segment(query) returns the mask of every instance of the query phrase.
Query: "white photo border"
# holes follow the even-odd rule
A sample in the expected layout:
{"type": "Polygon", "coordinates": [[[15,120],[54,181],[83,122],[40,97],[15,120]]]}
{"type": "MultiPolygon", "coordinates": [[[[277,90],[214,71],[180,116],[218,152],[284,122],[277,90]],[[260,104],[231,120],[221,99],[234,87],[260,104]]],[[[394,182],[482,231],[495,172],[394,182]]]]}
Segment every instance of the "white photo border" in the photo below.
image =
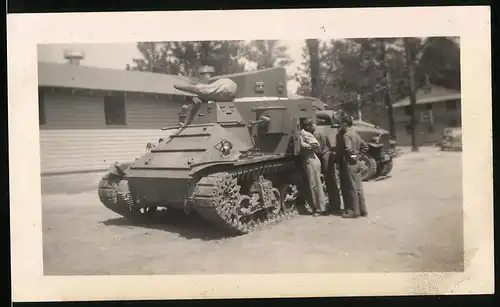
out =
{"type": "Polygon", "coordinates": [[[447,7],[363,8],[341,9],[304,9],[159,12],[68,13],[48,14],[13,14],[7,16],[8,78],[8,99],[11,235],[12,293],[14,301],[49,301],[136,300],[161,299],[281,297],[413,295],[428,294],[481,294],[494,293],[492,165],[490,8],[486,6],[452,6],[447,7]],[[270,275],[94,276],[43,277],[40,169],[39,137],[37,105],[37,44],[64,43],[118,43],[144,41],[190,40],[263,39],[294,40],[312,38],[398,37],[460,36],[461,54],[463,146],[463,194],[465,253],[465,273],[275,274],[270,275]]]}

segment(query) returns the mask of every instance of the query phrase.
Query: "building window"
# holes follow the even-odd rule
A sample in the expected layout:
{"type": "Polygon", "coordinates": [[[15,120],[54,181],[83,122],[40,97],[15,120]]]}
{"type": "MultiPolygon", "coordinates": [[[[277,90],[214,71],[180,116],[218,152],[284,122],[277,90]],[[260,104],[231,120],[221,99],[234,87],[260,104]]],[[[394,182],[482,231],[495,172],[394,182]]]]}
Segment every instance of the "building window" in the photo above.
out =
{"type": "Polygon", "coordinates": [[[449,110],[453,110],[457,109],[457,101],[447,101],[446,104],[446,108],[449,110]]]}
{"type": "Polygon", "coordinates": [[[405,108],[404,106],[404,111],[405,115],[411,115],[411,108],[410,106],[406,106],[405,108]]]}
{"type": "Polygon", "coordinates": [[[434,132],[434,128],[433,125],[429,125],[428,127],[428,131],[429,133],[433,133],[434,132]]]}
{"type": "Polygon", "coordinates": [[[429,104],[426,104],[426,109],[428,110],[432,110],[432,106],[433,107],[431,103],[427,103],[429,104]]]}
{"type": "Polygon", "coordinates": [[[407,125],[405,126],[407,134],[411,134],[412,132],[412,126],[411,125],[407,125]]]}
{"type": "Polygon", "coordinates": [[[46,123],[45,109],[44,98],[43,90],[39,89],[38,94],[38,102],[39,120],[39,125],[45,125],[46,123]]]}
{"type": "Polygon", "coordinates": [[[104,96],[104,108],[106,125],[126,125],[126,120],[125,101],[124,97],[112,96],[104,96]]]}

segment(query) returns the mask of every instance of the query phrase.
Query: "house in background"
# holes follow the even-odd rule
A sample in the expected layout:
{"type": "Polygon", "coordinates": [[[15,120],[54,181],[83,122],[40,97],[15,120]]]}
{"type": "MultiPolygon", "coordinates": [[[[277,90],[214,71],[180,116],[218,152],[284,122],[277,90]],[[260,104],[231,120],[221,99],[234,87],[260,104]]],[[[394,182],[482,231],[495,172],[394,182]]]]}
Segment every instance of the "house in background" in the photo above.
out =
{"type": "Polygon", "coordinates": [[[68,64],[38,63],[40,149],[42,186],[42,191],[49,192],[62,184],[77,183],[83,186],[94,186],[105,170],[115,161],[130,161],[146,151],[146,143],[160,139],[165,132],[160,131],[162,127],[178,124],[178,115],[181,111],[182,105],[188,103],[193,95],[174,89],[173,84],[186,84],[188,80],[179,76],[122,70],[85,67],[79,65],[82,54],[67,54],[68,64]]]}
{"type": "MultiPolygon", "coordinates": [[[[417,137],[419,145],[432,145],[440,141],[445,127],[461,127],[461,95],[459,91],[454,90],[430,84],[428,84],[417,91],[416,98],[417,108],[416,113],[418,125],[417,137]]],[[[411,111],[409,97],[406,98],[393,104],[394,109],[397,145],[407,146],[411,145],[411,134],[412,130],[410,118],[411,111]]]]}

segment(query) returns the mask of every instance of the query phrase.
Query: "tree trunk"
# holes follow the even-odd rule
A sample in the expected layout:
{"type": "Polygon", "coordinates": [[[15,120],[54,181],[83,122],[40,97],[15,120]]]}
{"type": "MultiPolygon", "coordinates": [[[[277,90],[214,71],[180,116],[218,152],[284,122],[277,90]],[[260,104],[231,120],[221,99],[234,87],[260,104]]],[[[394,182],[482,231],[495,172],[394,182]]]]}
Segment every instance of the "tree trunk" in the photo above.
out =
{"type": "Polygon", "coordinates": [[[380,42],[381,61],[382,65],[382,73],[384,77],[386,84],[385,83],[386,88],[384,92],[385,93],[384,98],[385,96],[385,104],[387,107],[389,126],[389,130],[392,137],[396,140],[396,134],[394,114],[393,103],[391,93],[391,78],[387,63],[386,51],[386,47],[385,40],[381,39],[380,42]]]}
{"type": "Polygon", "coordinates": [[[210,43],[209,41],[203,41],[201,42],[200,51],[200,64],[203,65],[208,65],[212,63],[209,63],[209,59],[210,43]]]}
{"type": "Polygon", "coordinates": [[[311,97],[319,98],[321,94],[320,88],[320,84],[319,80],[320,78],[319,73],[320,75],[319,50],[319,41],[316,39],[307,39],[307,45],[310,59],[309,63],[310,67],[311,91],[311,97]]]}
{"type": "Polygon", "coordinates": [[[410,89],[410,96],[409,94],[410,101],[411,117],[411,132],[412,140],[411,138],[412,148],[413,152],[419,152],[417,136],[417,130],[416,105],[416,90],[415,57],[415,46],[413,46],[411,41],[407,38],[404,38],[406,59],[407,61],[408,74],[410,89]]]}

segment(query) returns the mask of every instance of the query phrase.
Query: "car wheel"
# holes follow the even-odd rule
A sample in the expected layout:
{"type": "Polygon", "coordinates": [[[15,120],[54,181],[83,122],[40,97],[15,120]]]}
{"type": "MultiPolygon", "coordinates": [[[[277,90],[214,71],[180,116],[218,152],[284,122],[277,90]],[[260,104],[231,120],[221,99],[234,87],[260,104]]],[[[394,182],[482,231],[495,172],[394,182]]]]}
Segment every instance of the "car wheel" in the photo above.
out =
{"type": "Polygon", "coordinates": [[[390,160],[390,161],[379,164],[379,166],[377,170],[377,176],[386,176],[392,171],[393,167],[393,160],[390,160]]]}
{"type": "Polygon", "coordinates": [[[377,171],[377,163],[376,161],[371,155],[367,154],[362,154],[361,157],[360,161],[361,171],[361,177],[362,181],[366,181],[371,179],[376,175],[377,171]]]}

